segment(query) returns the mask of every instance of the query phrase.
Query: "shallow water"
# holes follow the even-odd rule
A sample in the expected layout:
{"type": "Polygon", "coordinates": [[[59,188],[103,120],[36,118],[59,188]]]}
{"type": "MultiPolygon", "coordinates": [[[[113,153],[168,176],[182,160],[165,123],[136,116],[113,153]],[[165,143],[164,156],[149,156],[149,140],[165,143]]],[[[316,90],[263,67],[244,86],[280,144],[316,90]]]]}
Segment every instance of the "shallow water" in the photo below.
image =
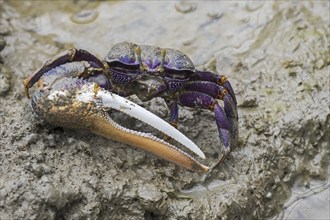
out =
{"type": "MultiPolygon", "coordinates": [[[[329,219],[330,213],[329,207],[330,197],[330,185],[329,181],[317,181],[313,180],[309,182],[305,182],[305,185],[301,185],[301,181],[297,180],[292,189],[292,194],[290,198],[284,205],[284,210],[273,219],[329,219]]],[[[328,170],[330,173],[330,166],[328,170]]]]}
{"type": "MultiPolygon", "coordinates": [[[[2,16],[0,33],[7,45],[1,53],[6,66],[13,70],[8,73],[2,69],[0,79],[5,79],[9,89],[0,96],[4,107],[0,112],[2,122],[1,159],[3,163],[1,173],[0,194],[4,199],[0,206],[5,217],[12,218],[64,217],[69,218],[101,218],[106,216],[144,219],[153,218],[176,219],[189,217],[199,219],[264,218],[274,217],[289,219],[328,216],[330,211],[324,205],[329,199],[328,165],[329,161],[329,84],[328,77],[330,60],[329,49],[329,1],[308,2],[261,1],[245,2],[240,1],[210,2],[153,2],[129,1],[125,2],[57,1],[1,1],[2,16]],[[225,162],[214,169],[206,179],[123,145],[74,131],[60,130],[42,123],[29,112],[28,101],[23,96],[22,80],[56,54],[72,47],[84,48],[102,59],[114,43],[125,41],[178,49],[188,54],[198,68],[226,73],[237,94],[240,120],[240,145],[225,162]],[[307,184],[312,190],[307,191],[308,197],[302,196],[307,184]],[[16,195],[25,195],[16,201],[16,195]],[[305,202],[314,209],[305,208],[305,202]],[[323,192],[314,195],[318,190],[323,192]]],[[[180,129],[210,155],[221,148],[214,120],[211,113],[181,109],[180,114],[180,129]]],[[[162,101],[156,100],[143,105],[162,117],[167,118],[167,110],[162,101]]],[[[208,158],[207,162],[212,165],[214,158],[208,158]]],[[[144,126],[136,124],[137,129],[144,126]]]]}

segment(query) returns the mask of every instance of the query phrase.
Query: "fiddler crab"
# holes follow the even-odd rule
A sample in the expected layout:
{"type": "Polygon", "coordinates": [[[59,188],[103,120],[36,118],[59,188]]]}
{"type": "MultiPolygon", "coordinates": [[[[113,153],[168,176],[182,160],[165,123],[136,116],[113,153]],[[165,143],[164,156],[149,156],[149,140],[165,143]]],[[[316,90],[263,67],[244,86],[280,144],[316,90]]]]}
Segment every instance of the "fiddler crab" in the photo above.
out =
{"type": "Polygon", "coordinates": [[[49,123],[58,126],[76,129],[84,129],[96,134],[143,149],[160,157],[190,170],[207,172],[210,168],[179,148],[149,133],[145,133],[128,129],[120,125],[111,119],[108,113],[111,109],[115,109],[148,124],[184,146],[205,160],[205,154],[186,136],[176,129],[178,121],[178,105],[195,108],[209,109],[214,112],[220,139],[223,144],[225,152],[229,152],[238,143],[238,126],[237,103],[233,89],[226,77],[212,72],[196,70],[193,63],[187,55],[175,49],[164,49],[157,47],[123,42],[115,45],[110,50],[103,62],[87,51],[80,49],[72,49],[51,59],[29,77],[24,80],[25,93],[29,98],[29,90],[37,81],[38,89],[32,97],[31,106],[38,115],[49,123]],[[169,123],[124,97],[135,94],[142,101],[148,101],[155,97],[163,97],[170,111],[169,123]],[[223,108],[218,104],[218,100],[223,100],[224,104],[223,108]]]}

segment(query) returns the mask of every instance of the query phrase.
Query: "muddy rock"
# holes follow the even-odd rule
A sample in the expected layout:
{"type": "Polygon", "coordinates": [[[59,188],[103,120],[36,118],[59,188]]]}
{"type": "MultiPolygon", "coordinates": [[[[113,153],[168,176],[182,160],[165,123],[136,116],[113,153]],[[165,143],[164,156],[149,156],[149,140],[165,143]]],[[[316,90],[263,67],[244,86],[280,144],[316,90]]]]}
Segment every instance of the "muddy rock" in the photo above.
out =
{"type": "MultiPolygon", "coordinates": [[[[120,2],[96,1],[1,1],[0,61],[0,162],[0,216],[4,219],[228,219],[258,219],[290,217],[301,215],[309,217],[329,215],[329,210],[322,208],[329,200],[329,181],[330,98],[329,18],[329,1],[318,1],[212,2],[142,2],[134,1],[120,2]],[[238,102],[239,128],[240,133],[239,144],[223,162],[217,165],[207,174],[193,173],[135,148],[82,131],[66,129],[47,124],[32,111],[29,100],[24,95],[23,80],[56,54],[73,47],[86,49],[102,60],[112,45],[123,41],[180,49],[188,55],[199,69],[206,69],[227,75],[236,93],[238,102]],[[310,209],[320,210],[317,214],[306,211],[306,204],[310,204],[310,209]]],[[[216,164],[223,151],[212,111],[180,107],[178,128],[196,143],[205,153],[207,158],[204,162],[211,166],[216,164]]],[[[132,100],[167,120],[168,110],[163,100],[155,99],[144,103],[132,96],[132,100]]],[[[115,112],[110,115],[121,124],[132,129],[154,132],[143,124],[115,112]]]]}

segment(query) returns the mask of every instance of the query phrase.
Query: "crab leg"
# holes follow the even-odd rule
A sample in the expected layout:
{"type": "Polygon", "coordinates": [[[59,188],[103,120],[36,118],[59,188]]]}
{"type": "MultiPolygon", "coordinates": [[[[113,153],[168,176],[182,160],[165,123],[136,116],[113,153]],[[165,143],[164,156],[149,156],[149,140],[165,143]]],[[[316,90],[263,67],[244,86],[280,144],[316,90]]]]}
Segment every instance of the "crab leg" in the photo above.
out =
{"type": "Polygon", "coordinates": [[[171,100],[172,101],[166,100],[166,103],[167,105],[170,110],[170,117],[169,122],[173,127],[177,128],[178,126],[178,110],[179,112],[177,101],[171,100]]]}
{"type": "Polygon", "coordinates": [[[228,92],[232,98],[236,106],[237,102],[236,97],[233,89],[230,83],[227,79],[227,77],[223,75],[219,75],[212,72],[206,71],[197,71],[196,69],[196,73],[191,77],[191,80],[202,81],[207,81],[212,82],[224,87],[228,92]]]}
{"type": "Polygon", "coordinates": [[[219,132],[219,136],[225,148],[225,151],[228,152],[231,150],[231,147],[236,145],[238,133],[237,130],[237,113],[235,109],[235,105],[229,95],[224,94],[224,107],[225,111],[221,108],[217,101],[211,96],[207,94],[201,92],[193,91],[188,91],[183,93],[179,97],[179,103],[184,106],[191,107],[198,107],[214,111],[216,122],[219,132]]]}
{"type": "Polygon", "coordinates": [[[233,118],[237,119],[237,107],[232,97],[225,88],[215,83],[207,81],[192,81],[194,82],[190,82],[185,85],[185,90],[188,91],[194,91],[203,93],[208,95],[215,99],[219,99],[224,101],[225,105],[226,106],[224,106],[227,117],[233,118]]]}
{"type": "MultiPolygon", "coordinates": [[[[186,92],[182,95],[179,103],[185,106],[192,107],[198,107],[207,108],[215,112],[218,127],[220,135],[220,139],[222,140],[224,144],[226,149],[231,146],[236,146],[238,137],[238,122],[237,107],[232,98],[227,92],[225,88],[215,83],[208,81],[193,81],[185,84],[184,89],[186,92]],[[225,113],[223,110],[218,104],[215,99],[219,99],[224,101],[224,107],[225,113]],[[187,93],[188,91],[193,92],[198,92],[198,93],[187,93]],[[231,145],[229,142],[229,136],[231,140],[231,145]],[[188,96],[192,94],[191,98],[188,96]]],[[[177,126],[178,118],[178,108],[177,101],[167,100],[167,104],[170,110],[170,123],[175,127],[177,126]]]]}

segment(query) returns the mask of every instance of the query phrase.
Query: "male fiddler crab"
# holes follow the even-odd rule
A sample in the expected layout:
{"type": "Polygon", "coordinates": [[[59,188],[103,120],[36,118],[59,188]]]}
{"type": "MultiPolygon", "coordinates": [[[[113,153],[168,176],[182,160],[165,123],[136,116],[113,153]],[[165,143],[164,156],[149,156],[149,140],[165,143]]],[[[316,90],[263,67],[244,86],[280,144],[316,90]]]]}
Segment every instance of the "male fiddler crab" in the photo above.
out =
{"type": "Polygon", "coordinates": [[[151,134],[131,130],[123,127],[110,118],[108,111],[114,109],[121,111],[152,126],[189,149],[203,159],[205,159],[204,153],[188,138],[175,128],[178,122],[178,105],[195,108],[209,109],[214,112],[220,139],[224,146],[225,152],[229,152],[237,144],[238,131],[237,101],[233,90],[226,77],[212,72],[196,70],[192,62],[186,54],[174,49],[164,49],[157,47],[144,45],[140,46],[132,43],[123,42],[115,45],[110,50],[103,62],[87,51],[80,49],[72,49],[49,60],[43,66],[24,81],[25,93],[29,97],[28,91],[37,81],[39,90],[32,96],[32,107],[36,113],[50,123],[59,126],[77,129],[85,129],[102,136],[141,148],[173,163],[194,171],[199,170],[207,172],[209,168],[187,153],[164,140],[158,138],[151,134]],[[125,98],[133,93],[142,101],[148,101],[155,97],[163,97],[170,111],[169,124],[157,116],[125,98]],[[218,100],[223,100],[224,104],[223,108],[218,104],[218,100]]]}

